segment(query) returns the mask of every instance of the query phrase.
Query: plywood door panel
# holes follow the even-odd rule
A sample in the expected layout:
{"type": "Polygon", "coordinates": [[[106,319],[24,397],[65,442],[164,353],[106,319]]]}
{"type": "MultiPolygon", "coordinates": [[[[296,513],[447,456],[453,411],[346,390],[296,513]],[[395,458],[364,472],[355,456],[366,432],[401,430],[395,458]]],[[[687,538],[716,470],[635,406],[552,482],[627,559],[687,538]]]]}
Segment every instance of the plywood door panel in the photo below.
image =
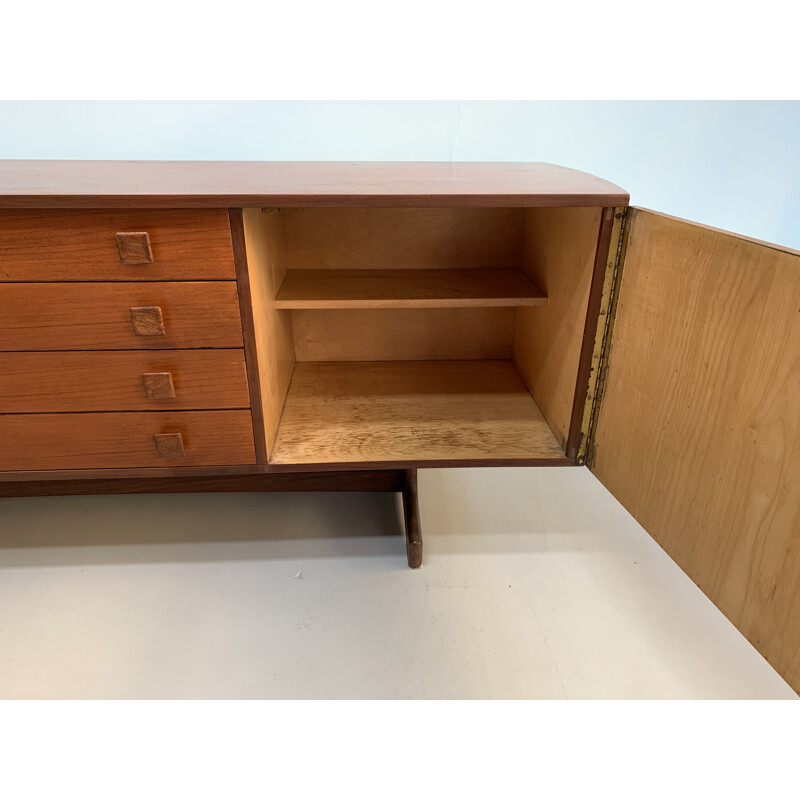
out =
{"type": "Polygon", "coordinates": [[[595,474],[794,688],[800,691],[800,254],[643,210],[633,209],[611,348],[606,390],[599,412],[592,459],[595,474]]]}
{"type": "Polygon", "coordinates": [[[110,413],[0,415],[0,470],[39,470],[242,465],[255,463],[252,425],[249,410],[230,411],[181,411],[110,413]],[[181,448],[162,448],[159,456],[159,437],[175,437],[179,435],[181,448]]]}
{"type": "Polygon", "coordinates": [[[73,281],[224,280],[233,280],[235,275],[228,217],[224,209],[143,211],[0,210],[0,281],[73,281]],[[152,263],[123,264],[116,236],[120,232],[147,233],[152,253],[152,263]]]}
{"type": "Polygon", "coordinates": [[[0,413],[25,413],[189,409],[249,408],[249,397],[243,350],[175,350],[152,352],[126,351],[24,352],[0,353],[0,413]],[[175,397],[147,397],[143,375],[168,374],[175,397]]]}
{"type": "Polygon", "coordinates": [[[208,282],[99,283],[0,283],[0,351],[48,350],[153,349],[211,347],[242,348],[242,331],[236,286],[234,281],[208,282]],[[159,308],[163,319],[164,335],[137,335],[132,322],[131,308],[159,308]]]}
{"type": "Polygon", "coordinates": [[[533,309],[517,308],[513,347],[513,360],[561,444],[565,445],[569,434],[585,325],[602,212],[600,208],[560,209],[531,209],[527,210],[522,266],[548,297],[547,307],[533,309]]]}
{"type": "Polygon", "coordinates": [[[510,357],[514,323],[514,308],[439,309],[303,310],[288,312],[292,314],[297,362],[316,361],[422,360],[443,359],[506,359],[510,357]]]}
{"type": "Polygon", "coordinates": [[[519,208],[497,209],[469,209],[457,208],[423,209],[415,208],[359,209],[337,208],[309,209],[286,208],[281,211],[285,224],[287,247],[287,268],[292,269],[314,269],[513,268],[519,265],[524,222],[524,210],[519,208]]]}

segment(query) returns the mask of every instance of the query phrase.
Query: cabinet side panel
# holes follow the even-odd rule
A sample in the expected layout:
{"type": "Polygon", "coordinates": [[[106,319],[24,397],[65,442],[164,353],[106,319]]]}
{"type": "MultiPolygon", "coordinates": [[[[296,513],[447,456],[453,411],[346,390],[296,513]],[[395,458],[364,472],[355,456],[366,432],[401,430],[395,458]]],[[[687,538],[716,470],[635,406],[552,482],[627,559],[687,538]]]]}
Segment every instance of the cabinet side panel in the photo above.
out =
{"type": "Polygon", "coordinates": [[[549,299],[545,308],[517,308],[512,355],[514,363],[562,447],[566,447],[569,434],[588,305],[602,212],[601,208],[527,209],[522,260],[523,269],[542,289],[549,299]]]}
{"type": "Polygon", "coordinates": [[[294,347],[290,312],[274,309],[274,298],[285,275],[285,249],[282,216],[278,211],[248,208],[242,211],[250,287],[263,418],[266,435],[267,455],[271,453],[294,365],[294,347]]]}
{"type": "Polygon", "coordinates": [[[800,255],[653,213],[633,208],[606,381],[591,458],[594,473],[796,691],[800,689],[800,299],[800,255]]]}

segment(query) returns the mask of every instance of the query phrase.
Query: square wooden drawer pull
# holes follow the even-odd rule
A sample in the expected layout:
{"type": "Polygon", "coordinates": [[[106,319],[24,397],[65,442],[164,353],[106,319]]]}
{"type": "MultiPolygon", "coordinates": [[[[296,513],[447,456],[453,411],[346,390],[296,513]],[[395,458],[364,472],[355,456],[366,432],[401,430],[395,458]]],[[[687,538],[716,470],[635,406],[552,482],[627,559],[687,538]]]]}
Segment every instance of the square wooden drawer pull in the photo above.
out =
{"type": "Polygon", "coordinates": [[[116,236],[121,263],[131,265],[141,265],[154,263],[148,232],[118,232],[116,236]]]}
{"type": "Polygon", "coordinates": [[[132,307],[130,310],[134,331],[137,336],[150,336],[165,335],[165,330],[162,309],[158,306],[149,306],[147,307],[132,307]]]}
{"type": "Polygon", "coordinates": [[[142,378],[145,394],[148,399],[154,400],[175,398],[176,395],[172,376],[170,372],[156,372],[152,373],[143,373],[142,378]]]}
{"type": "Polygon", "coordinates": [[[155,434],[154,438],[157,454],[161,458],[181,458],[185,457],[185,450],[181,433],[164,433],[162,434],[155,434]]]}

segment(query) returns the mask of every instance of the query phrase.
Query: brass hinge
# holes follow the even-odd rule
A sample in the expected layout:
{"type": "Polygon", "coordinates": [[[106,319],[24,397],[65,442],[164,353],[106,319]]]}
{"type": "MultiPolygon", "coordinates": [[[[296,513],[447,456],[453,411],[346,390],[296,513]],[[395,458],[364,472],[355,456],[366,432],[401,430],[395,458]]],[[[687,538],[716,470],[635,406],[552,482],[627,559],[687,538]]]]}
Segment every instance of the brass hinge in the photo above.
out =
{"type": "Polygon", "coordinates": [[[615,209],[608,257],[601,299],[601,304],[592,356],[592,363],[581,431],[582,432],[577,459],[577,463],[591,465],[594,455],[594,440],[599,407],[604,393],[607,379],[610,349],[628,234],[628,207],[615,209]]]}

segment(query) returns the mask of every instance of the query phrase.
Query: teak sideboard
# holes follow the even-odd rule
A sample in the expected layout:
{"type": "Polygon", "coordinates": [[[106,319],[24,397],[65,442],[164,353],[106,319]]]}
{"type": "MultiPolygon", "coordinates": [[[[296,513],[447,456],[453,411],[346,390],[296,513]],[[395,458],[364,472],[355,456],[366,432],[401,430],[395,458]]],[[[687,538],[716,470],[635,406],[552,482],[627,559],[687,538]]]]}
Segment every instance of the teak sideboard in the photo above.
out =
{"type": "Polygon", "coordinates": [[[0,161],[0,496],[146,492],[334,490],[403,492],[409,565],[420,566],[423,551],[416,495],[416,469],[442,466],[587,465],[796,689],[800,678],[800,253],[629,206],[627,192],[594,176],[550,164],[149,162],[0,161]]]}

